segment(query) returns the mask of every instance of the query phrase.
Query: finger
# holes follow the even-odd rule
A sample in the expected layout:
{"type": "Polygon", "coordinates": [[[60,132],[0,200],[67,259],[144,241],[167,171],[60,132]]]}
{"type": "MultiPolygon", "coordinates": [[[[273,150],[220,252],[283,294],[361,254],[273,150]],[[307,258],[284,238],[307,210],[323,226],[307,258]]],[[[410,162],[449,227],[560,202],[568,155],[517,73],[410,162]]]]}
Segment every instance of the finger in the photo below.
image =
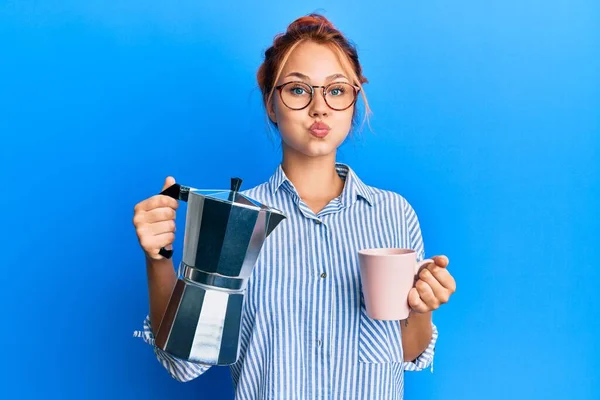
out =
{"type": "Polygon", "coordinates": [[[420,313],[424,313],[428,311],[429,311],[429,309],[425,303],[424,303],[420,297],[416,288],[412,288],[409,292],[408,299],[409,306],[412,310],[420,313]]]}
{"type": "Polygon", "coordinates": [[[178,201],[168,196],[159,194],[153,196],[141,203],[140,202],[140,207],[142,211],[149,211],[156,208],[165,207],[169,207],[175,209],[177,209],[179,205],[178,201]]]}
{"type": "Polygon", "coordinates": [[[156,236],[166,233],[174,233],[176,229],[174,220],[169,220],[167,221],[162,221],[153,223],[148,225],[149,229],[148,228],[148,232],[156,236]]]}
{"type": "Polygon", "coordinates": [[[449,290],[442,286],[442,285],[428,269],[424,269],[420,274],[420,278],[428,284],[432,290],[435,297],[439,303],[443,304],[448,302],[450,295],[449,290]]]}
{"type": "MultiPolygon", "coordinates": [[[[166,233],[175,233],[175,222],[172,220],[169,221],[163,221],[150,224],[144,224],[137,227],[136,230],[138,237],[144,240],[148,240],[153,237],[166,233]]],[[[150,244],[145,245],[150,247],[150,244]]]]}
{"type": "Polygon", "coordinates": [[[174,233],[165,233],[155,236],[156,246],[158,251],[161,248],[166,247],[171,248],[171,246],[174,241],[175,237],[174,233]]]}
{"type": "Polygon", "coordinates": [[[159,250],[164,247],[165,248],[170,248],[175,238],[174,233],[164,233],[156,236],[145,237],[142,241],[141,245],[149,254],[154,255],[158,254],[159,250]]]}
{"type": "Polygon", "coordinates": [[[429,270],[431,273],[440,284],[446,289],[453,293],[456,291],[456,282],[455,280],[447,269],[438,267],[435,267],[429,270]]]}
{"type": "Polygon", "coordinates": [[[164,221],[174,220],[176,217],[176,211],[169,207],[159,207],[161,208],[156,208],[152,210],[145,212],[144,218],[146,223],[152,223],[164,221]]]}
{"type": "Polygon", "coordinates": [[[172,176],[168,176],[165,180],[163,187],[161,191],[161,192],[165,190],[167,188],[171,186],[176,183],[175,179],[172,176]]]}
{"type": "Polygon", "coordinates": [[[416,282],[415,287],[422,301],[431,309],[437,309],[440,304],[438,300],[435,296],[431,287],[423,280],[420,279],[416,282]]]}
{"type": "Polygon", "coordinates": [[[436,256],[432,257],[432,259],[435,263],[435,265],[436,265],[443,268],[447,267],[449,263],[449,261],[448,257],[444,255],[439,255],[441,256],[436,256]]]}

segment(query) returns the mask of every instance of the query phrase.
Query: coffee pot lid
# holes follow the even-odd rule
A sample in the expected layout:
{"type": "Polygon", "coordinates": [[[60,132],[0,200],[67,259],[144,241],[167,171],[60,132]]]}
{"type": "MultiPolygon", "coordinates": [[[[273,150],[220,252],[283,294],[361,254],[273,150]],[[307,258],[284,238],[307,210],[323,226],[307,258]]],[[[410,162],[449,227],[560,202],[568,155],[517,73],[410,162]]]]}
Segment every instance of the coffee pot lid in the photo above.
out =
{"type": "Polygon", "coordinates": [[[187,202],[190,193],[200,195],[208,199],[230,203],[234,205],[238,205],[253,208],[255,207],[259,209],[271,210],[271,208],[239,192],[242,183],[242,179],[235,177],[231,179],[231,186],[230,190],[216,189],[197,189],[179,184],[175,184],[166,189],[161,193],[187,202]]]}

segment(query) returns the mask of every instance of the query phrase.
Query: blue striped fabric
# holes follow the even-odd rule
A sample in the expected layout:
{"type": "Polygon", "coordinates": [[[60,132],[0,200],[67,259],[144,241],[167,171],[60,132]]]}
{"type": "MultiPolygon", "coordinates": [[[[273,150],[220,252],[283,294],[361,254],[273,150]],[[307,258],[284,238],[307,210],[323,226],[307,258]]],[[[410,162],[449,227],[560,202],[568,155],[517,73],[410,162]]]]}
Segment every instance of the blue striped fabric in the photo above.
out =
{"type": "MultiPolygon", "coordinates": [[[[336,162],[337,173],[345,180],[344,191],[317,214],[309,209],[279,166],[269,181],[243,192],[248,196],[283,211],[288,216],[267,239],[248,283],[242,323],[240,359],[231,369],[237,399],[403,399],[405,370],[416,371],[432,367],[437,330],[433,324],[433,337],[427,350],[413,362],[404,363],[399,321],[375,321],[367,317],[361,292],[358,256],[358,249],[373,247],[399,247],[416,249],[419,261],[424,258],[424,248],[417,216],[408,202],[399,194],[365,185],[348,165],[336,162]]],[[[177,360],[154,346],[157,358],[173,377],[180,381],[190,381],[205,372],[210,367],[177,360]]],[[[134,334],[155,345],[147,316],[142,330],[134,334]]]]}

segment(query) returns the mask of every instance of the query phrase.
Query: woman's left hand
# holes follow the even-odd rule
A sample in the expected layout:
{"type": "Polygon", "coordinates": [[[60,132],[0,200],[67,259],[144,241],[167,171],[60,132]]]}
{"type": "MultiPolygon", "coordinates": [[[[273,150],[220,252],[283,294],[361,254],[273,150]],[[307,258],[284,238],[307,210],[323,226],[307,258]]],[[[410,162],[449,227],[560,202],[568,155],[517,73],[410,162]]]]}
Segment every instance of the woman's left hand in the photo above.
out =
{"type": "Polygon", "coordinates": [[[456,283],[454,279],[447,269],[450,260],[445,256],[438,256],[431,258],[435,263],[430,263],[420,272],[419,277],[414,286],[410,291],[408,297],[408,303],[412,310],[418,313],[424,313],[438,309],[440,305],[448,302],[450,297],[456,290],[456,283]]]}

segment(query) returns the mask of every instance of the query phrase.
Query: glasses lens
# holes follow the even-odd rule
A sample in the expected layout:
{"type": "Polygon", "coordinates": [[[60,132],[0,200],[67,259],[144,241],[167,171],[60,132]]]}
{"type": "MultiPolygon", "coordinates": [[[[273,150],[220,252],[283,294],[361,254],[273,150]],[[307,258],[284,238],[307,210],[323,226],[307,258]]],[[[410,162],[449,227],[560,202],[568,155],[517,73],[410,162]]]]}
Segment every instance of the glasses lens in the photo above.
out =
{"type": "Polygon", "coordinates": [[[326,90],[325,100],[330,107],[337,110],[343,110],[351,106],[355,100],[356,92],[355,88],[351,85],[347,83],[339,82],[341,83],[334,83],[328,86],[326,90]]]}
{"type": "Polygon", "coordinates": [[[294,109],[301,109],[305,107],[310,103],[311,99],[311,87],[305,84],[293,82],[285,85],[286,86],[282,87],[281,94],[282,100],[287,107],[294,109]]]}

